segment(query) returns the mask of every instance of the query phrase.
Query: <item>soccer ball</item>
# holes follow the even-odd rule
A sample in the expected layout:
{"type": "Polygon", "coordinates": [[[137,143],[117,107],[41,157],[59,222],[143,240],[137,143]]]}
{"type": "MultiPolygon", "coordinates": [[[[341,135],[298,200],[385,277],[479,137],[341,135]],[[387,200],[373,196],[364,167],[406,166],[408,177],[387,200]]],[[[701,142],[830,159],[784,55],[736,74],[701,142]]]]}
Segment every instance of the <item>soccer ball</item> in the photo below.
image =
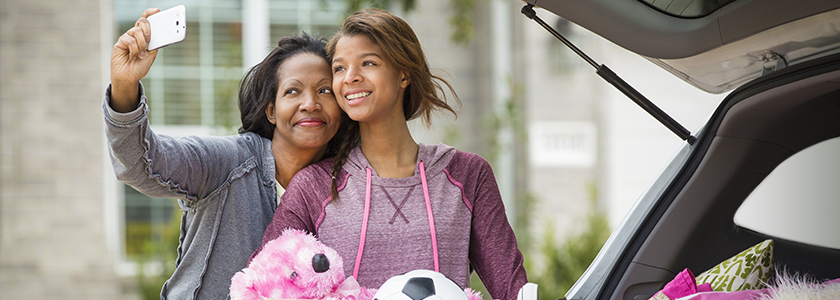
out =
{"type": "Polygon", "coordinates": [[[468,300],[467,294],[455,282],[438,272],[427,270],[415,270],[401,275],[395,276],[387,280],[378,290],[374,296],[374,300],[468,300]]]}

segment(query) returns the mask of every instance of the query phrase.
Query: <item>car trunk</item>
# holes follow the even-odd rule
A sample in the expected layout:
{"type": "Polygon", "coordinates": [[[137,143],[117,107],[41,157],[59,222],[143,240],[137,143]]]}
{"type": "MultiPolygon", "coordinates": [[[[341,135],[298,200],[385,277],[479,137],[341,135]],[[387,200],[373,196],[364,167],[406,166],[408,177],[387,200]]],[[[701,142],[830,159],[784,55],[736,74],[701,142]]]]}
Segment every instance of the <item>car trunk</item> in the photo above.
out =
{"type": "Polygon", "coordinates": [[[598,257],[566,296],[570,299],[647,299],[686,267],[698,274],[727,258],[767,238],[775,239],[775,260],[788,266],[789,270],[809,274],[817,278],[840,278],[840,250],[773,237],[737,226],[732,218],[750,193],[780,164],[793,155],[813,145],[840,136],[840,1],[818,1],[752,0],[721,1],[717,9],[698,11],[687,17],[656,5],[655,1],[577,0],[526,0],[530,4],[546,9],[648,59],[694,86],[713,93],[731,91],[696,137],[696,142],[687,144],[641,197],[607,242],[598,257]]]}

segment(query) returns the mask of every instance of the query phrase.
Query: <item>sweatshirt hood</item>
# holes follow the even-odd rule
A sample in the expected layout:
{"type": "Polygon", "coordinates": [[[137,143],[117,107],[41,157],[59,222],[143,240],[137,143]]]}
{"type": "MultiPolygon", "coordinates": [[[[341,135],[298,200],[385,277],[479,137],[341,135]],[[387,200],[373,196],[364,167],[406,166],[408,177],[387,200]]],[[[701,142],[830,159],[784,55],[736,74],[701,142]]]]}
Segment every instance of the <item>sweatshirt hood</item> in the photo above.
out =
{"type": "Polygon", "coordinates": [[[392,187],[400,187],[422,185],[423,197],[425,201],[433,252],[434,270],[439,272],[439,256],[436,231],[433,212],[429,190],[428,179],[442,173],[456,152],[454,148],[443,144],[427,145],[420,143],[418,147],[418,153],[413,176],[405,178],[382,178],[377,175],[362,152],[360,146],[355,147],[351,152],[343,168],[351,176],[364,180],[365,187],[364,198],[364,209],[360,236],[359,247],[354,265],[353,278],[358,278],[361,263],[364,251],[369,219],[371,210],[372,185],[392,187]]]}
{"type": "Polygon", "coordinates": [[[423,160],[425,169],[426,176],[432,176],[441,172],[449,163],[455,153],[456,149],[450,146],[441,143],[434,145],[427,145],[422,143],[418,143],[418,156],[413,176],[405,178],[380,178],[370,164],[362,152],[360,146],[356,146],[349,154],[347,161],[343,167],[344,171],[348,172],[352,176],[357,176],[364,179],[366,175],[366,168],[370,168],[372,172],[374,182],[378,184],[393,185],[409,185],[418,184],[420,181],[419,162],[423,160]]]}

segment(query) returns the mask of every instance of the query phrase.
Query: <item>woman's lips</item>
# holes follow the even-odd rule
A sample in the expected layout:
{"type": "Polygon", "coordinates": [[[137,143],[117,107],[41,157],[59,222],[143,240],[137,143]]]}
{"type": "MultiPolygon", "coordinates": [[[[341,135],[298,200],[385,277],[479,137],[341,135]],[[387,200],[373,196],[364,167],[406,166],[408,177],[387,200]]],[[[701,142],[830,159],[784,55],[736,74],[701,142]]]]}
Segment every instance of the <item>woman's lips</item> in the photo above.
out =
{"type": "Polygon", "coordinates": [[[352,91],[348,93],[343,97],[347,100],[347,104],[351,106],[356,105],[357,105],[362,102],[369,97],[372,93],[373,92],[367,91],[352,91]]]}
{"type": "Polygon", "coordinates": [[[310,127],[315,126],[319,126],[325,124],[325,121],[322,120],[317,118],[306,118],[301,120],[300,120],[295,124],[298,126],[310,127]]]}

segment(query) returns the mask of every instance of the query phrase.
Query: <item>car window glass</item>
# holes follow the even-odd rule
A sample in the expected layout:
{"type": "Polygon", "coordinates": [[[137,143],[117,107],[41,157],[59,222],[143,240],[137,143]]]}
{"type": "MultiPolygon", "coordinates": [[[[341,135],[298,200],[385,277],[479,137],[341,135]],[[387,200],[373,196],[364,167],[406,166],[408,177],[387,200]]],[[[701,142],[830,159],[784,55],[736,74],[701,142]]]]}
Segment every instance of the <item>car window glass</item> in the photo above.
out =
{"type": "Polygon", "coordinates": [[[790,157],[776,168],[751,194],[740,207],[735,216],[735,223],[740,226],[772,236],[809,244],[840,249],[840,235],[836,231],[840,226],[840,162],[840,138],[834,138],[812,146],[790,157]]]}

